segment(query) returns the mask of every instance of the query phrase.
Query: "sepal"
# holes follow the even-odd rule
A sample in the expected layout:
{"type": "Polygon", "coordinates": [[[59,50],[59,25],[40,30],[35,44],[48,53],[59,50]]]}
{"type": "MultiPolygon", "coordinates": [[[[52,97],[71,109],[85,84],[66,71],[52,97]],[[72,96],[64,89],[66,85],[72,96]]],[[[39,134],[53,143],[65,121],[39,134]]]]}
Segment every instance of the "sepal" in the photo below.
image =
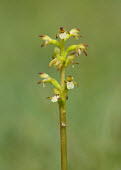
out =
{"type": "Polygon", "coordinates": [[[70,74],[67,78],[67,81],[73,81],[74,79],[70,74]]]}
{"type": "Polygon", "coordinates": [[[77,82],[73,81],[73,83],[77,86],[79,86],[77,82]]]}

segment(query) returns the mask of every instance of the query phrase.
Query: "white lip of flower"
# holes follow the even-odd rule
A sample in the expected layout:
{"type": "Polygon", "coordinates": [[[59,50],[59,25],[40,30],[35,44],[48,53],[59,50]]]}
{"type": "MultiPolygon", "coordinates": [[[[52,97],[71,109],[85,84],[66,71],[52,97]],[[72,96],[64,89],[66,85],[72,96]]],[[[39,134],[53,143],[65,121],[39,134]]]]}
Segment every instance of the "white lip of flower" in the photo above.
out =
{"type": "Polygon", "coordinates": [[[51,100],[53,102],[57,102],[59,97],[61,96],[55,95],[54,95],[51,100]]]}
{"type": "Polygon", "coordinates": [[[82,52],[79,47],[78,51],[78,55],[81,55],[82,52]]]}
{"type": "Polygon", "coordinates": [[[74,83],[72,82],[67,82],[67,89],[73,89],[74,87],[74,83]]]}
{"type": "Polygon", "coordinates": [[[64,33],[60,33],[59,35],[60,39],[65,39],[67,37],[67,33],[65,31],[64,33]]]}

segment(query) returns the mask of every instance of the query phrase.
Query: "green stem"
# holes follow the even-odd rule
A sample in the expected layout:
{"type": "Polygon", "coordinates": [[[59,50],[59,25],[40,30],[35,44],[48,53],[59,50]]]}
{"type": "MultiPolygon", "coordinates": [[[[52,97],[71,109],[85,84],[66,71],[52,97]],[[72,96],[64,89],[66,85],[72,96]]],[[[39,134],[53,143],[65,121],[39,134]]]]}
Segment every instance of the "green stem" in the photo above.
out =
{"type": "MultiPolygon", "coordinates": [[[[66,100],[65,85],[64,80],[65,82],[65,66],[63,65],[60,72],[60,77],[61,87],[61,91],[62,103],[59,104],[60,118],[60,133],[61,149],[61,170],[67,170],[67,146],[66,131],[66,100]]],[[[61,55],[64,55],[65,46],[65,42],[63,39],[62,42],[61,55]]]]}
{"type": "Polygon", "coordinates": [[[66,109],[64,106],[63,108],[61,104],[59,107],[60,113],[60,131],[61,145],[61,170],[67,170],[67,147],[66,132],[66,109]]]}

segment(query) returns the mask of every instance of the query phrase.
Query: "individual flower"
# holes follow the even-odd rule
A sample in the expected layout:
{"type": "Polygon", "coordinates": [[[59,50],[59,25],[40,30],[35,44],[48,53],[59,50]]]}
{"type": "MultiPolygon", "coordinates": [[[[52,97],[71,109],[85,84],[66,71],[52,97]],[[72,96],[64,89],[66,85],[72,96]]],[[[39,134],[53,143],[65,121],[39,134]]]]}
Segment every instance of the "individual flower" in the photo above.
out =
{"type": "Polygon", "coordinates": [[[79,31],[81,30],[75,28],[71,30],[70,29],[68,36],[67,34],[66,40],[71,37],[75,37],[77,41],[78,39],[78,37],[83,37],[77,33],[81,32],[79,31]]]}
{"type": "Polygon", "coordinates": [[[49,36],[45,35],[40,35],[39,38],[40,36],[42,40],[45,41],[41,46],[42,47],[47,45],[48,44],[52,44],[58,46],[60,48],[61,47],[60,43],[56,40],[50,38],[49,36]]]}
{"type": "Polygon", "coordinates": [[[68,32],[69,31],[65,31],[63,27],[60,27],[60,30],[58,34],[56,34],[56,38],[58,38],[59,35],[60,39],[66,39],[68,32]]]}
{"type": "Polygon", "coordinates": [[[60,97],[59,95],[55,95],[52,97],[48,97],[46,98],[51,99],[51,102],[58,102],[58,101],[60,97]]]}
{"type": "Polygon", "coordinates": [[[45,87],[45,83],[48,82],[49,82],[55,86],[60,92],[61,89],[60,84],[54,79],[49,76],[48,74],[44,73],[37,73],[40,74],[40,78],[42,78],[44,79],[37,83],[39,84],[43,83],[43,87],[45,87]]]}
{"type": "Polygon", "coordinates": [[[76,51],[76,52],[78,56],[82,54],[82,51],[87,57],[87,53],[84,51],[87,49],[88,45],[84,44],[80,44],[78,45],[72,45],[67,49],[65,53],[67,54],[71,51],[76,51]]]}
{"type": "Polygon", "coordinates": [[[74,53],[72,53],[69,55],[68,56],[66,60],[65,67],[68,67],[69,64],[72,64],[72,67],[74,67],[74,64],[78,64],[79,63],[75,63],[73,60],[78,57],[75,55],[75,51],[74,53]]]}
{"type": "Polygon", "coordinates": [[[80,31],[81,30],[75,28],[70,31],[70,35],[77,35],[80,31]]]}
{"type": "Polygon", "coordinates": [[[40,77],[45,79],[41,80],[43,81],[38,82],[38,84],[43,83],[43,87],[45,87],[45,83],[50,81],[50,76],[48,74],[44,73],[37,73],[40,74],[40,77]]]}
{"type": "Polygon", "coordinates": [[[58,95],[54,95],[51,100],[53,102],[57,102],[59,98],[59,96],[58,95]]]}
{"type": "Polygon", "coordinates": [[[49,36],[45,35],[40,35],[39,38],[40,36],[42,40],[45,41],[41,46],[42,47],[50,43],[52,40],[49,36]]]}
{"type": "Polygon", "coordinates": [[[74,78],[70,75],[67,77],[67,81],[65,82],[67,85],[67,89],[73,89],[74,88],[74,84],[76,84],[78,87],[78,83],[74,81],[73,82],[74,78]]]}
{"type": "Polygon", "coordinates": [[[48,97],[46,98],[51,99],[52,102],[58,102],[59,100],[60,99],[61,99],[60,95],[60,91],[58,89],[54,88],[53,89],[54,96],[52,97],[48,97]]]}
{"type": "Polygon", "coordinates": [[[52,64],[56,67],[58,67],[57,71],[59,71],[61,68],[63,64],[66,60],[66,58],[62,56],[59,56],[55,58],[50,62],[48,67],[50,68],[52,64]]]}
{"type": "Polygon", "coordinates": [[[49,68],[53,65],[52,64],[59,69],[56,70],[59,71],[61,69],[62,65],[66,60],[67,59],[63,56],[61,56],[60,49],[56,47],[54,48],[54,52],[52,56],[53,60],[52,59],[48,66],[49,68]]]}
{"type": "Polygon", "coordinates": [[[59,35],[60,39],[66,39],[67,35],[67,33],[65,31],[64,33],[60,33],[59,35]]]}
{"type": "Polygon", "coordinates": [[[83,44],[77,47],[76,51],[78,56],[82,54],[82,51],[87,56],[87,54],[85,50],[87,46],[88,47],[88,45],[85,44],[83,44]],[[82,46],[83,45],[83,46],[82,46]]]}

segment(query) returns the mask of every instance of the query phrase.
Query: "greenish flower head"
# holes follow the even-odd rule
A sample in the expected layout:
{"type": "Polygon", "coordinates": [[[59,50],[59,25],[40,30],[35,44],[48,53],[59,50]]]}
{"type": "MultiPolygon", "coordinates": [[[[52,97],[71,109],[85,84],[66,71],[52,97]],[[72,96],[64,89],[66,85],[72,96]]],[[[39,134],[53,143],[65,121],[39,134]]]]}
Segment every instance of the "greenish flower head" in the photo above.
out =
{"type": "Polygon", "coordinates": [[[77,62],[75,62],[76,59],[83,54],[84,54],[87,56],[86,50],[87,50],[88,45],[82,43],[81,45],[79,38],[83,36],[79,35],[80,30],[75,28],[69,31],[67,31],[62,27],[60,27],[59,31],[56,35],[56,40],[49,37],[50,36],[44,35],[40,35],[39,37],[45,42],[40,46],[42,47],[47,46],[45,45],[51,44],[55,46],[54,51],[52,55],[52,59],[49,64],[48,67],[49,68],[53,65],[56,69],[58,72],[60,69],[61,75],[61,83],[59,83],[54,79],[47,74],[45,73],[38,73],[40,74],[40,78],[42,78],[42,80],[37,84],[43,83],[43,87],[45,87],[45,83],[49,82],[54,85],[55,88],[53,90],[53,95],[52,97],[48,97],[49,100],[50,98],[52,102],[65,103],[67,98],[68,98],[67,94],[69,90],[74,88],[74,84],[78,86],[78,83],[74,81],[73,82],[74,78],[70,75],[68,76],[66,80],[65,79],[65,73],[66,67],[67,69],[69,65],[72,65],[72,68],[74,68],[75,64],[80,64],[77,62]],[[65,42],[72,37],[73,37],[80,42],[78,43],[80,44],[72,45],[66,49],[65,48],[65,42]]]}

